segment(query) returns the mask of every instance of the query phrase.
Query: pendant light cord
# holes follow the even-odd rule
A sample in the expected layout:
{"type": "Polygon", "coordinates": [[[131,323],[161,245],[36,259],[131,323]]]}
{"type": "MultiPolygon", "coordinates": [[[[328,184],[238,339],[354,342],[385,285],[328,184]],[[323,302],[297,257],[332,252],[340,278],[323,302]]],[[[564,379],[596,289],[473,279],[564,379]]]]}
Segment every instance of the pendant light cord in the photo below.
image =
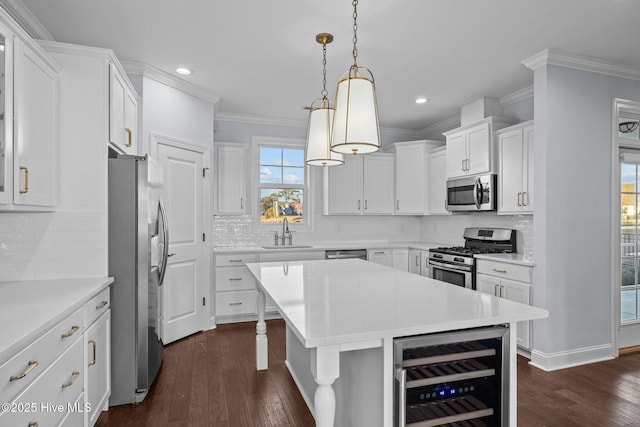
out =
{"type": "Polygon", "coordinates": [[[323,88],[321,92],[323,103],[326,102],[328,93],[326,89],[326,42],[327,41],[323,42],[323,88]]]}
{"type": "Polygon", "coordinates": [[[358,0],[353,0],[352,3],[354,9],[353,12],[353,21],[354,19],[353,28],[353,52],[354,66],[357,70],[357,53],[358,55],[357,46],[357,28],[358,30],[357,21],[357,10],[358,0]]]}

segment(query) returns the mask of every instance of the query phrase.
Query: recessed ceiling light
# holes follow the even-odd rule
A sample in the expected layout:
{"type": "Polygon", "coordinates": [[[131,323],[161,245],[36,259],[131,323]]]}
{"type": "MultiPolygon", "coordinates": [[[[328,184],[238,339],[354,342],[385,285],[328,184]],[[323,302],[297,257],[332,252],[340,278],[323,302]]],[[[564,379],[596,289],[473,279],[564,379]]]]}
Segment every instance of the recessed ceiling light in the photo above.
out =
{"type": "Polygon", "coordinates": [[[192,74],[192,70],[188,69],[190,68],[182,67],[180,67],[176,69],[176,72],[182,75],[190,75],[192,74]]]}
{"type": "Polygon", "coordinates": [[[415,98],[415,103],[418,104],[422,104],[427,103],[427,98],[421,97],[416,99],[415,98]]]}

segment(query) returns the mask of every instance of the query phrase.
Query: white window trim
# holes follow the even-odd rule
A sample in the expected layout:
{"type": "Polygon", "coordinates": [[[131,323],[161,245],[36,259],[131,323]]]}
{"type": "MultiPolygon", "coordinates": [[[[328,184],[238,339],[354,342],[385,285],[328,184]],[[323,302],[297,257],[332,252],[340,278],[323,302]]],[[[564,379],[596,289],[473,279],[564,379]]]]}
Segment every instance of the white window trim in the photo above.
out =
{"type": "MultiPolygon", "coordinates": [[[[259,196],[260,192],[259,179],[259,150],[260,146],[287,147],[305,150],[306,156],[306,141],[303,139],[257,136],[253,136],[251,141],[252,147],[252,155],[253,159],[251,173],[251,191],[252,221],[254,230],[258,232],[270,232],[281,231],[282,224],[262,224],[260,220],[260,200],[259,196]]],[[[289,223],[290,230],[296,232],[308,232],[313,230],[312,224],[313,200],[312,190],[313,186],[310,167],[305,164],[304,212],[303,216],[304,220],[303,224],[289,223]]]]}

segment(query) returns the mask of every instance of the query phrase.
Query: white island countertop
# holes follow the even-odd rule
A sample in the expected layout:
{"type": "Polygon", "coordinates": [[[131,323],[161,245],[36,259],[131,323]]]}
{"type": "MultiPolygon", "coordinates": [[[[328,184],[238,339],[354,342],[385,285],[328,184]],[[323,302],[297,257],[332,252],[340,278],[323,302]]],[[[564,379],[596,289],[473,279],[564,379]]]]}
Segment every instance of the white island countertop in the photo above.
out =
{"type": "Polygon", "coordinates": [[[0,338],[0,365],[16,354],[36,337],[72,313],[92,297],[104,289],[114,281],[112,277],[98,278],[45,280],[5,282],[0,282],[0,338]]]}
{"type": "Polygon", "coordinates": [[[384,338],[391,338],[546,318],[549,314],[546,310],[510,301],[443,282],[358,259],[251,263],[246,265],[257,279],[258,285],[274,302],[278,310],[304,346],[308,348],[338,344],[344,344],[384,338]]]}

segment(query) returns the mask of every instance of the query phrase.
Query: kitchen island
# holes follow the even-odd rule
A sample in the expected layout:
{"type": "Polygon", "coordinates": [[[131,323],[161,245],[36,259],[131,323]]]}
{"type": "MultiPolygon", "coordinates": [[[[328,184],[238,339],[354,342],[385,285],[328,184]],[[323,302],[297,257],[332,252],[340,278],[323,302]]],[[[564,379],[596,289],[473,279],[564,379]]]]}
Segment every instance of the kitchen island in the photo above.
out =
{"type": "MultiPolygon", "coordinates": [[[[257,370],[265,370],[268,365],[266,324],[264,318],[266,295],[272,299],[287,325],[287,365],[320,427],[343,425],[392,426],[394,422],[393,395],[393,338],[496,325],[508,325],[514,331],[516,322],[547,317],[548,311],[520,304],[442,282],[357,259],[309,261],[253,263],[246,264],[258,283],[258,315],[256,342],[257,370]],[[362,375],[367,368],[371,375],[362,375]],[[336,409],[336,394],[339,405],[336,409]]],[[[509,342],[509,425],[516,425],[516,342],[512,338],[509,342]]]]}

